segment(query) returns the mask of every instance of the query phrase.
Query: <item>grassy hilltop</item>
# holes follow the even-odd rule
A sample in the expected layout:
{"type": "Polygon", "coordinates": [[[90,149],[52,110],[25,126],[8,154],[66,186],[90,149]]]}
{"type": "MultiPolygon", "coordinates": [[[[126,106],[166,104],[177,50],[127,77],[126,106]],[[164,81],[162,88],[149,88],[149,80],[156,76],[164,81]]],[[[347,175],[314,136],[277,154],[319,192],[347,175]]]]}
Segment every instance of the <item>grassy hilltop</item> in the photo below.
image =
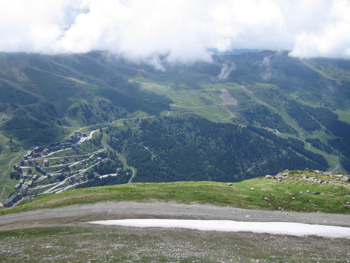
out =
{"type": "Polygon", "coordinates": [[[166,202],[209,204],[220,206],[230,206],[242,208],[311,212],[340,213],[350,213],[350,206],[346,206],[350,200],[350,185],[348,175],[327,175],[317,171],[287,171],[274,176],[261,177],[236,183],[196,182],[152,183],[137,183],[70,190],[56,195],[43,195],[36,198],[30,203],[26,199],[14,208],[0,210],[0,214],[18,212],[39,209],[63,207],[63,206],[89,204],[106,201],[131,201],[146,202],[154,200],[166,202]]]}
{"type": "MultiPolygon", "coordinates": [[[[259,262],[320,262],[324,261],[335,262],[346,262],[348,257],[349,240],[314,237],[295,237],[291,236],[247,233],[229,233],[213,231],[193,231],[181,229],[136,228],[92,226],[84,223],[93,219],[85,214],[75,218],[64,218],[48,221],[43,218],[39,220],[40,226],[28,226],[24,228],[20,224],[13,229],[0,230],[0,260],[6,262],[26,261],[31,262],[102,262],[259,262]]],[[[0,215],[19,212],[86,204],[101,204],[106,201],[169,202],[189,204],[209,204],[217,206],[286,211],[319,212],[350,214],[348,203],[350,199],[349,175],[325,173],[309,170],[304,171],[285,171],[274,176],[260,177],[236,183],[199,182],[147,183],[137,183],[70,190],[59,194],[38,196],[30,203],[25,201],[15,207],[0,210],[0,215]]],[[[95,215],[94,219],[106,219],[109,213],[95,215]]],[[[119,215],[115,213],[110,219],[119,215]]]]}

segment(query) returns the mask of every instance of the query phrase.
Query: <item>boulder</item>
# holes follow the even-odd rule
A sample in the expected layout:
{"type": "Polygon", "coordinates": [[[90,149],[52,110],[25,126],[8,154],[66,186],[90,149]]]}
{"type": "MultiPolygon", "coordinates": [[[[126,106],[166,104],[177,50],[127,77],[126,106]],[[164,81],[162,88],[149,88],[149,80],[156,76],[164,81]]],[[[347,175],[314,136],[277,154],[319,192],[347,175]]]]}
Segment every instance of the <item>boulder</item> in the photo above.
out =
{"type": "Polygon", "coordinates": [[[350,182],[350,177],[348,176],[343,176],[342,180],[346,182],[350,182]]]}
{"type": "Polygon", "coordinates": [[[271,175],[266,175],[265,177],[269,179],[272,179],[274,177],[271,175]]]}

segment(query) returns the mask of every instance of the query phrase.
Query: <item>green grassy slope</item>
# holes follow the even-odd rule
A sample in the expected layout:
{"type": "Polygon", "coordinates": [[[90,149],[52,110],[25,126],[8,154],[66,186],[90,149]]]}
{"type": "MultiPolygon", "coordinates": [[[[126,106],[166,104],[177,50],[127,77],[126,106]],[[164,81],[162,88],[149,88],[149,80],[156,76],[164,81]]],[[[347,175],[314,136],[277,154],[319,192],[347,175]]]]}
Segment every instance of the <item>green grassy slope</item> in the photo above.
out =
{"type": "Polygon", "coordinates": [[[89,204],[106,201],[129,201],[146,202],[154,200],[165,202],[175,201],[176,202],[190,204],[188,203],[211,204],[219,206],[230,206],[253,209],[281,210],[292,211],[338,213],[350,213],[350,209],[345,208],[346,203],[350,201],[350,185],[339,179],[317,173],[311,170],[309,171],[290,171],[281,184],[276,178],[269,179],[265,177],[261,177],[231,184],[211,182],[187,182],[165,183],[137,183],[113,186],[97,187],[83,189],[71,190],[55,195],[43,195],[36,198],[30,203],[26,201],[15,207],[7,209],[1,209],[0,214],[4,214],[39,209],[54,208],[71,205],[89,204]],[[305,180],[301,180],[304,176],[308,178],[316,178],[319,180],[329,181],[329,183],[316,183],[305,180]]]}

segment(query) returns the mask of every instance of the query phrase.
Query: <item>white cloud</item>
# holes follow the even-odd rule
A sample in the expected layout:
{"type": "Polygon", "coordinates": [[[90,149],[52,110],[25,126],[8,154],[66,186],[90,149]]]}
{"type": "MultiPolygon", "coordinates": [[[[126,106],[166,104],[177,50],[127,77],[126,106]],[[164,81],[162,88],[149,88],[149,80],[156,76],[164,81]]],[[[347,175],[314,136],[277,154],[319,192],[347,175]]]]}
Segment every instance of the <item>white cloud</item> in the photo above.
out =
{"type": "Polygon", "coordinates": [[[350,2],[345,0],[335,0],[333,3],[328,14],[324,19],[328,22],[323,28],[315,32],[303,32],[296,36],[295,46],[290,55],[302,57],[319,56],[325,56],[337,58],[350,58],[350,2]]]}
{"type": "Polygon", "coordinates": [[[51,53],[74,52],[87,52],[93,50],[106,50],[132,58],[145,59],[155,62],[154,54],[168,54],[167,60],[171,62],[178,61],[184,62],[211,58],[207,50],[215,48],[222,52],[234,48],[275,49],[273,50],[285,49],[292,50],[292,55],[304,57],[315,56],[350,57],[350,0],[190,0],[72,0],[57,0],[53,1],[35,0],[0,0],[0,51],[11,52],[21,51],[51,53]]]}

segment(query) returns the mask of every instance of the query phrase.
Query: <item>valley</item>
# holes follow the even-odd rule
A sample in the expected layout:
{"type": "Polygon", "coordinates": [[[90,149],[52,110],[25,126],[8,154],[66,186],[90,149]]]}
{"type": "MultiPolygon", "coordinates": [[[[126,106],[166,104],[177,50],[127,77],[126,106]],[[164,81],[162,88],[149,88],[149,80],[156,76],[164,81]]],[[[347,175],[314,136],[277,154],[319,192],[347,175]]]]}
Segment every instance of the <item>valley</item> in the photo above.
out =
{"type": "MultiPolygon", "coordinates": [[[[22,156],[35,147],[44,147],[62,141],[77,132],[95,132],[90,142],[80,144],[78,148],[56,153],[38,158],[39,166],[44,167],[44,158],[50,163],[45,172],[51,176],[42,175],[37,184],[53,185],[55,192],[79,184],[92,187],[95,182],[88,184],[87,175],[93,182],[95,173],[102,175],[124,173],[116,182],[143,182],[208,181],[234,182],[277,173],[286,169],[295,170],[311,169],[341,173],[349,172],[350,156],[348,145],[350,130],[349,108],[349,80],[347,71],[350,67],[347,61],[328,59],[314,59],[304,60],[289,57],[287,52],[265,51],[232,55],[213,55],[211,62],[201,61],[187,65],[172,65],[162,60],[165,71],[159,71],[144,63],[135,63],[98,51],[90,53],[69,55],[1,54],[0,90],[3,95],[0,99],[0,155],[0,184],[3,200],[10,196],[19,179],[24,179],[21,172],[17,181],[10,178],[11,172],[15,176],[14,164],[19,163],[22,156]],[[99,167],[96,163],[97,158],[105,159],[99,167]],[[107,168],[102,166],[109,160],[107,168]]],[[[38,192],[50,191],[41,187],[38,192]]],[[[24,165],[23,170],[27,172],[28,165],[24,165]]]]}

